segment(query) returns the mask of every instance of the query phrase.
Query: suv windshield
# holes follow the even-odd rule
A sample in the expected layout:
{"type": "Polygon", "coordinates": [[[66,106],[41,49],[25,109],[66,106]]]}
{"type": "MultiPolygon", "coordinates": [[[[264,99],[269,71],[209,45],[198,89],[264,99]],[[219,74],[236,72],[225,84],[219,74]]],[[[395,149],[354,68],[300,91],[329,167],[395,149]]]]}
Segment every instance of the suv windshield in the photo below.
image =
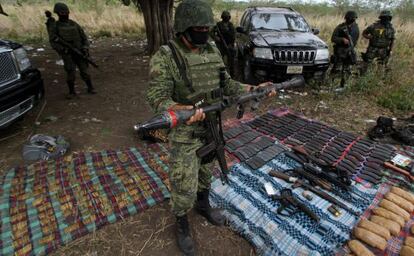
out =
{"type": "Polygon", "coordinates": [[[253,16],[251,22],[252,29],[278,30],[285,30],[292,31],[307,32],[310,30],[308,25],[302,16],[294,15],[290,14],[274,13],[261,13],[253,16]]]}

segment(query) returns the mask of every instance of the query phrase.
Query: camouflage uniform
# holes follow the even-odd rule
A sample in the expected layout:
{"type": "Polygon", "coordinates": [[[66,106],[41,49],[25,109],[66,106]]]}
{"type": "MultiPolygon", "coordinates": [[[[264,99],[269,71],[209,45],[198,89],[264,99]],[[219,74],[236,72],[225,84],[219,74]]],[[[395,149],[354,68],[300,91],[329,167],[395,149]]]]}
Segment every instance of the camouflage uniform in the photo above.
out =
{"type": "MultiPolygon", "coordinates": [[[[349,54],[352,54],[351,50],[350,45],[344,45],[344,38],[349,40],[348,35],[351,37],[354,47],[356,47],[359,37],[359,28],[357,23],[355,22],[349,25],[345,22],[338,25],[335,29],[332,35],[331,40],[334,44],[334,48],[333,63],[332,73],[336,73],[340,72],[342,67],[346,72],[350,72],[350,65],[353,65],[352,60],[349,54]]],[[[354,12],[349,11],[345,16],[346,19],[349,13],[354,14],[354,12]]],[[[357,18],[355,12],[355,19],[357,18]]]]}
{"type": "MultiPolygon", "coordinates": [[[[367,63],[372,63],[374,59],[378,59],[380,63],[384,64],[387,62],[392,46],[393,42],[395,39],[395,30],[390,22],[384,24],[380,21],[378,21],[366,28],[363,32],[364,35],[370,35],[373,37],[369,41],[369,45],[366,52],[363,56],[364,61],[367,63]]],[[[392,17],[390,11],[382,11],[379,18],[386,17],[392,17]]]]}
{"type": "MultiPolygon", "coordinates": [[[[180,74],[179,69],[174,60],[171,50],[168,46],[162,46],[158,52],[152,57],[150,64],[150,82],[147,94],[147,100],[156,112],[161,112],[178,103],[188,105],[195,104],[190,100],[191,96],[201,93],[208,93],[219,87],[219,68],[224,66],[218,49],[212,44],[207,44],[205,48],[202,48],[200,53],[192,53],[179,39],[175,39],[173,43],[180,55],[184,60],[188,72],[187,74],[191,81],[195,92],[191,94],[180,74]]],[[[171,167],[169,175],[171,186],[171,203],[173,213],[177,216],[181,216],[187,213],[193,206],[196,197],[196,193],[210,188],[212,173],[213,163],[202,165],[201,160],[196,155],[196,150],[201,147],[204,143],[202,138],[197,138],[193,135],[205,133],[205,129],[202,122],[198,122],[191,125],[183,125],[172,129],[169,135],[172,150],[171,159],[171,167]]],[[[231,79],[227,73],[226,78],[226,84],[224,91],[224,95],[234,95],[243,92],[241,84],[231,79]]]]}
{"type": "Polygon", "coordinates": [[[234,46],[235,40],[235,36],[236,32],[233,23],[225,20],[226,16],[229,20],[231,14],[227,11],[223,11],[222,16],[221,16],[223,20],[217,23],[213,30],[214,35],[216,43],[219,49],[227,67],[230,73],[233,78],[234,72],[234,66],[235,50],[234,46]],[[226,46],[221,40],[224,39],[226,46]],[[227,50],[226,48],[227,45],[227,50]]]}
{"type": "MultiPolygon", "coordinates": [[[[79,56],[70,52],[71,51],[54,40],[58,37],[71,44],[71,46],[83,52],[88,54],[89,50],[89,41],[84,31],[81,26],[71,19],[55,21],[53,18],[49,18],[46,24],[49,36],[49,40],[52,47],[61,57],[64,63],[64,68],[67,74],[67,78],[66,78],[70,94],[76,94],[74,88],[76,73],[76,66],[79,69],[81,78],[86,84],[90,93],[94,93],[91,78],[88,72],[88,62],[79,56]]],[[[69,9],[65,4],[57,3],[53,12],[58,13],[61,11],[67,11],[69,14],[69,9]]]]}

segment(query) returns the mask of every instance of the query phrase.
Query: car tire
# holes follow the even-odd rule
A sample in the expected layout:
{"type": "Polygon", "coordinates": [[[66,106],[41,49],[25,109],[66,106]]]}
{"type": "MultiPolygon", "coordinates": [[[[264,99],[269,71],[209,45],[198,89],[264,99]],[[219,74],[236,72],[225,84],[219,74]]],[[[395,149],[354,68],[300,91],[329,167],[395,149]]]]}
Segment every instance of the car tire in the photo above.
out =
{"type": "Polygon", "coordinates": [[[256,80],[252,72],[252,70],[249,59],[247,58],[245,58],[243,62],[243,79],[245,83],[253,85],[256,85],[256,80]]]}

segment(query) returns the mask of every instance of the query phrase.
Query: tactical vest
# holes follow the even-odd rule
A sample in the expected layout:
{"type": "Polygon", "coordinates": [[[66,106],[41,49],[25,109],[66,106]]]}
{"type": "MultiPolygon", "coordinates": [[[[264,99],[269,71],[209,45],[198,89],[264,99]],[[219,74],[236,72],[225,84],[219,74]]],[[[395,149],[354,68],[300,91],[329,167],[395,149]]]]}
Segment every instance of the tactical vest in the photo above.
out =
{"type": "Polygon", "coordinates": [[[393,38],[393,34],[394,32],[391,26],[385,26],[379,23],[374,24],[373,33],[373,37],[370,42],[370,46],[371,46],[379,48],[387,48],[390,44],[393,38]]]}
{"type": "Polygon", "coordinates": [[[177,66],[182,65],[185,70],[187,78],[184,78],[180,81],[175,81],[173,99],[177,103],[189,105],[206,105],[214,103],[221,99],[221,90],[219,89],[220,83],[220,77],[219,73],[221,68],[225,67],[225,66],[217,49],[209,43],[207,49],[200,54],[186,51],[174,41],[170,41],[170,48],[173,46],[178,56],[178,60],[181,64],[177,63],[177,66]]]}
{"type": "Polygon", "coordinates": [[[57,33],[61,38],[67,42],[72,44],[73,46],[77,48],[81,48],[81,37],[77,26],[75,22],[74,22],[70,20],[67,22],[56,22],[56,27],[57,33]]]}

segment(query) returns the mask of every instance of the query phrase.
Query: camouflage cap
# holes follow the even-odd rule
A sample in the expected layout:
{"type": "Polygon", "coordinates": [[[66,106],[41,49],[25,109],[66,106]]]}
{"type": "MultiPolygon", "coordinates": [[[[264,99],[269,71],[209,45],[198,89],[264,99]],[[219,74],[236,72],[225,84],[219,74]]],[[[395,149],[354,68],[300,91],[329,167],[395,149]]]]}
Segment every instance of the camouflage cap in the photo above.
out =
{"type": "Polygon", "coordinates": [[[174,31],[182,33],[190,27],[201,26],[207,26],[209,27],[214,26],[214,22],[213,13],[211,8],[207,2],[200,0],[183,0],[178,6],[175,13],[174,26],[174,31]]]}
{"type": "Polygon", "coordinates": [[[67,5],[63,3],[59,2],[54,5],[54,9],[53,12],[59,14],[57,13],[64,12],[68,12],[69,14],[69,9],[67,5]]]}
{"type": "Polygon", "coordinates": [[[357,19],[358,17],[357,13],[354,11],[351,10],[347,11],[344,17],[346,19],[357,19]]]}
{"type": "Polygon", "coordinates": [[[231,16],[229,11],[226,10],[222,12],[221,17],[222,18],[226,17],[230,17],[231,16]]]}
{"type": "Polygon", "coordinates": [[[384,10],[380,12],[379,18],[384,17],[392,17],[392,12],[389,10],[384,10]]]}

